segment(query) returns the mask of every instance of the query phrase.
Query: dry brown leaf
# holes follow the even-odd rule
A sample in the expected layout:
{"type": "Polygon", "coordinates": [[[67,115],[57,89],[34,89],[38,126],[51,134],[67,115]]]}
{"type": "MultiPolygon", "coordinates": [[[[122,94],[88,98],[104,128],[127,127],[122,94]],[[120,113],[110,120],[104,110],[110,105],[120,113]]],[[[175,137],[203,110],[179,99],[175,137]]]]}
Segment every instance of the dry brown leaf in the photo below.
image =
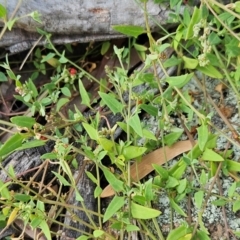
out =
{"type": "Polygon", "coordinates": [[[215,88],[215,90],[222,94],[222,92],[225,88],[226,90],[226,85],[225,85],[222,83],[218,84],[215,88]]]}
{"type": "MultiPolygon", "coordinates": [[[[170,147],[166,147],[158,149],[146,155],[142,158],[141,162],[135,162],[131,167],[131,175],[132,181],[138,181],[140,180],[148,174],[153,171],[153,169],[152,164],[156,164],[161,165],[181,154],[192,149],[193,146],[189,140],[185,141],[182,141],[178,142],[172,146],[170,147]]],[[[101,198],[109,197],[113,195],[114,195],[114,191],[109,184],[103,191],[101,195],[101,198]]]]}

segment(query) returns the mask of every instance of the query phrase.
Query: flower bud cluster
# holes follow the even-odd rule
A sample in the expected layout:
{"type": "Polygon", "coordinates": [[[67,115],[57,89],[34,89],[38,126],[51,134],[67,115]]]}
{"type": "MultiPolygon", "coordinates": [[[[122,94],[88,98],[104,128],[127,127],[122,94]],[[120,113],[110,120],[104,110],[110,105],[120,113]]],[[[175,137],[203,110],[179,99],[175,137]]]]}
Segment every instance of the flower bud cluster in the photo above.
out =
{"type": "Polygon", "coordinates": [[[199,23],[195,24],[193,28],[194,33],[194,37],[198,37],[202,28],[203,32],[202,36],[199,37],[199,40],[201,44],[202,48],[202,54],[198,55],[199,65],[203,67],[209,64],[209,61],[206,54],[211,53],[212,48],[209,41],[208,42],[208,37],[211,32],[210,25],[206,20],[207,19],[202,19],[199,23]]]}
{"type": "Polygon", "coordinates": [[[75,80],[80,76],[77,75],[79,75],[76,69],[75,68],[71,68],[67,69],[65,68],[61,74],[61,75],[64,79],[64,82],[67,83],[73,84],[75,80]]]}

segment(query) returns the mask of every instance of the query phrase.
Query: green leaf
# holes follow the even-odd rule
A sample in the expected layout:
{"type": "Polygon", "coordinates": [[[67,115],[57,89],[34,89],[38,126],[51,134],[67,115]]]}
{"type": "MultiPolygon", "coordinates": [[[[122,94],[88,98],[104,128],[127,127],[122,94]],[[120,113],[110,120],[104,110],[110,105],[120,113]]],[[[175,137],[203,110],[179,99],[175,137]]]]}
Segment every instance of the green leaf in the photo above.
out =
{"type": "Polygon", "coordinates": [[[140,119],[138,115],[139,114],[136,114],[129,119],[129,124],[136,133],[141,137],[143,137],[143,133],[140,119]]]}
{"type": "Polygon", "coordinates": [[[90,99],[88,94],[87,91],[86,91],[84,86],[81,80],[79,78],[79,89],[81,97],[82,104],[88,106],[90,108],[91,108],[90,99]]]}
{"type": "Polygon", "coordinates": [[[41,156],[40,159],[53,159],[51,160],[57,159],[57,154],[52,152],[50,153],[46,153],[41,156]]]}
{"type": "Polygon", "coordinates": [[[198,70],[207,75],[208,76],[212,77],[213,78],[222,79],[223,77],[223,76],[215,67],[211,65],[209,65],[202,67],[198,66],[197,69],[198,70]]]}
{"type": "Polygon", "coordinates": [[[176,212],[185,217],[187,217],[187,216],[179,205],[176,203],[175,202],[172,198],[169,198],[170,202],[171,205],[176,212]]]}
{"type": "Polygon", "coordinates": [[[116,178],[114,174],[110,172],[107,168],[102,168],[104,175],[108,182],[111,186],[113,189],[114,190],[117,192],[122,191],[124,190],[123,183],[123,182],[116,178]]]}
{"type": "Polygon", "coordinates": [[[29,195],[17,193],[15,194],[14,195],[14,199],[18,201],[24,202],[28,202],[31,198],[29,195]]]}
{"type": "Polygon", "coordinates": [[[149,219],[157,217],[162,213],[158,210],[157,210],[150,208],[137,204],[132,201],[131,204],[131,213],[133,218],[138,219],[149,219]]]}
{"type": "Polygon", "coordinates": [[[202,206],[204,196],[204,192],[203,191],[199,191],[194,194],[195,203],[198,209],[200,209],[202,206]]]}
{"type": "Polygon", "coordinates": [[[55,53],[48,53],[46,56],[42,57],[41,63],[47,62],[55,56],[55,53]]]}
{"type": "Polygon", "coordinates": [[[236,212],[240,209],[240,201],[235,201],[233,204],[233,210],[234,214],[236,212]]]}
{"type": "Polygon", "coordinates": [[[103,223],[107,221],[109,219],[115,214],[116,214],[119,209],[123,206],[125,202],[125,198],[123,197],[114,196],[114,197],[108,206],[104,214],[103,221],[103,223]]]}
{"type": "Polygon", "coordinates": [[[12,184],[11,183],[11,182],[4,183],[4,182],[0,180],[0,193],[1,197],[2,197],[6,199],[11,199],[11,195],[8,189],[8,185],[12,184]]]}
{"type": "Polygon", "coordinates": [[[25,139],[25,136],[18,133],[14,135],[9,138],[4,144],[4,145],[1,146],[0,151],[0,157],[1,157],[10,153],[14,151],[19,147],[23,144],[22,143],[23,139],[25,139]]]}
{"type": "Polygon", "coordinates": [[[14,24],[14,23],[19,19],[15,18],[11,20],[8,20],[6,24],[7,24],[7,27],[9,31],[11,31],[14,24]]]}
{"type": "Polygon", "coordinates": [[[180,88],[187,84],[189,82],[193,75],[193,73],[189,74],[187,74],[179,76],[171,77],[166,78],[166,82],[168,82],[170,86],[180,88]]]}
{"type": "Polygon", "coordinates": [[[91,180],[93,183],[98,184],[98,181],[92,173],[88,171],[85,171],[85,172],[89,179],[91,179],[91,180]]]}
{"type": "Polygon", "coordinates": [[[68,60],[65,56],[65,49],[61,55],[60,60],[59,58],[59,63],[62,63],[63,64],[68,62],[68,60]]]}
{"type": "Polygon", "coordinates": [[[8,80],[4,73],[2,72],[0,72],[0,82],[3,82],[8,81],[8,80]]]}
{"type": "Polygon", "coordinates": [[[189,39],[193,37],[194,33],[193,29],[195,24],[199,23],[201,18],[201,10],[196,7],[194,7],[194,9],[191,20],[188,26],[185,38],[185,40],[189,39]]]}
{"type": "Polygon", "coordinates": [[[148,48],[146,46],[134,43],[133,45],[136,50],[139,51],[147,51],[148,48]]]}
{"type": "Polygon", "coordinates": [[[25,127],[29,129],[31,129],[35,123],[36,123],[35,118],[30,117],[26,116],[15,116],[17,117],[12,117],[10,120],[11,122],[20,127],[25,127]]]}
{"type": "Polygon", "coordinates": [[[103,235],[104,233],[104,231],[102,230],[96,230],[93,232],[93,236],[96,238],[97,238],[103,235]]]}
{"type": "Polygon", "coordinates": [[[67,98],[63,98],[59,99],[59,101],[57,103],[56,108],[56,112],[60,112],[59,111],[65,104],[69,102],[69,99],[67,98]]]}
{"type": "Polygon", "coordinates": [[[103,42],[103,43],[101,47],[101,55],[102,55],[106,54],[109,49],[111,45],[110,41],[107,41],[103,42]]]}
{"type": "Polygon", "coordinates": [[[209,131],[208,132],[208,127],[207,125],[203,123],[200,127],[197,128],[198,136],[198,142],[200,150],[203,151],[208,139],[209,131]]]}
{"type": "Polygon", "coordinates": [[[115,115],[117,113],[122,112],[123,107],[124,108],[123,104],[122,104],[112,96],[108,94],[102,92],[98,92],[103,101],[109,108],[113,113],[115,115]]]}
{"type": "Polygon", "coordinates": [[[143,131],[143,137],[147,139],[151,139],[152,140],[157,141],[157,139],[154,134],[150,131],[144,128],[143,131]]]}
{"type": "Polygon", "coordinates": [[[92,140],[96,140],[97,141],[99,139],[98,132],[97,130],[87,123],[82,123],[82,124],[84,128],[85,129],[92,140]]]}
{"type": "Polygon", "coordinates": [[[143,153],[148,149],[144,147],[132,146],[127,146],[129,147],[124,147],[122,154],[123,154],[126,160],[130,160],[138,157],[143,155],[143,153]]]}
{"type": "Polygon", "coordinates": [[[189,229],[186,226],[182,225],[183,226],[178,226],[180,227],[176,228],[170,232],[167,238],[167,240],[178,240],[183,237],[187,235],[189,233],[189,229]]]}
{"type": "Polygon", "coordinates": [[[61,92],[67,97],[71,97],[71,92],[68,87],[63,87],[62,89],[61,87],[61,92]]]}
{"type": "Polygon", "coordinates": [[[223,157],[212,150],[207,148],[208,149],[205,149],[204,153],[203,151],[202,159],[208,161],[213,161],[217,162],[224,161],[223,157]]]}
{"type": "Polygon", "coordinates": [[[103,191],[101,187],[97,186],[94,191],[94,198],[96,198],[100,196],[102,192],[103,191]]]}
{"type": "Polygon", "coordinates": [[[182,57],[182,58],[184,62],[184,68],[187,69],[196,69],[196,68],[198,65],[198,61],[197,59],[189,58],[185,56],[182,57]]]}
{"type": "Polygon", "coordinates": [[[179,185],[177,187],[177,192],[180,194],[184,192],[187,186],[187,181],[185,177],[184,179],[183,179],[179,181],[179,185]]]}
{"type": "Polygon", "coordinates": [[[174,130],[175,131],[168,134],[163,137],[164,143],[168,146],[170,146],[174,144],[181,136],[183,132],[183,129],[180,129],[178,128],[174,130]]]}
{"type": "Polygon", "coordinates": [[[83,235],[79,237],[75,240],[88,240],[90,238],[87,236],[83,235]]]}
{"type": "Polygon", "coordinates": [[[0,5],[0,18],[5,18],[7,13],[7,9],[1,4],[0,5]]]}
{"type": "Polygon", "coordinates": [[[216,206],[223,206],[228,203],[227,202],[227,201],[222,199],[218,199],[218,200],[213,201],[210,203],[216,206]]]}
{"type": "Polygon", "coordinates": [[[71,185],[63,176],[56,172],[52,171],[53,174],[57,177],[61,184],[63,184],[63,186],[71,186],[71,185]]]}
{"type": "Polygon", "coordinates": [[[141,104],[140,107],[142,109],[146,112],[152,116],[157,116],[158,114],[158,108],[155,107],[150,104],[141,104]]]}
{"type": "Polygon", "coordinates": [[[146,32],[143,28],[139,26],[129,25],[117,25],[113,26],[113,28],[114,30],[119,32],[125,35],[137,38],[140,35],[146,32]]]}
{"type": "Polygon", "coordinates": [[[234,182],[228,189],[228,197],[231,197],[229,198],[233,197],[234,194],[236,190],[236,182],[234,182]]]}
{"type": "Polygon", "coordinates": [[[165,188],[173,188],[177,186],[178,184],[179,186],[179,182],[176,178],[169,176],[166,184],[165,188]]]}
{"type": "Polygon", "coordinates": [[[80,202],[83,202],[84,200],[78,190],[75,188],[76,200],[80,202]]]}
{"type": "Polygon", "coordinates": [[[227,167],[228,171],[235,171],[240,172],[240,163],[232,160],[226,160],[227,167]]]}
{"type": "Polygon", "coordinates": [[[154,169],[159,175],[163,180],[167,180],[169,176],[168,171],[161,166],[156,164],[152,164],[152,165],[154,169]]]}
{"type": "Polygon", "coordinates": [[[39,226],[42,230],[44,234],[44,236],[48,239],[46,240],[51,240],[52,239],[49,227],[46,221],[44,220],[43,219],[39,226]]]}
{"type": "Polygon", "coordinates": [[[127,232],[138,231],[140,230],[139,227],[135,226],[137,225],[132,225],[130,224],[125,227],[125,228],[127,232]]]}

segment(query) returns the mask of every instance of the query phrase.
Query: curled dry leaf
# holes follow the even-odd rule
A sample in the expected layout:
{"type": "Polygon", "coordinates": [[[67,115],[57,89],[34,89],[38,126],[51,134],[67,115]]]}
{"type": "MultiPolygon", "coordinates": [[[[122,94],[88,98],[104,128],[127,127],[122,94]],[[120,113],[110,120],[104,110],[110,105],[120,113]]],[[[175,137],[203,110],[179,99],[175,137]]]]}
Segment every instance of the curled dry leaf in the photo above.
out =
{"type": "MultiPolygon", "coordinates": [[[[182,141],[178,142],[170,147],[166,147],[158,149],[146,155],[142,158],[141,162],[136,162],[131,166],[131,170],[130,172],[132,180],[133,181],[138,181],[140,180],[148,174],[153,171],[152,163],[153,164],[155,164],[162,165],[168,161],[185,152],[191,150],[193,146],[189,140],[185,141],[182,141]]],[[[102,198],[109,197],[113,195],[114,195],[114,191],[109,184],[103,191],[101,195],[102,198]]]]}

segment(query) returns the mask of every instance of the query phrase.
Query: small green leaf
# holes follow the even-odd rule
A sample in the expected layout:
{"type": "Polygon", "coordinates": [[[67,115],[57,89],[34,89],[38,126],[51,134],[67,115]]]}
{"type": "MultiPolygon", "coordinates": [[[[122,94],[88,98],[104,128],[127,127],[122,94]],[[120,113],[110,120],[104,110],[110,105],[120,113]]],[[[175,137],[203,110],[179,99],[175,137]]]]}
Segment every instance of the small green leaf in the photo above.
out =
{"type": "Polygon", "coordinates": [[[144,147],[132,146],[127,146],[129,147],[124,147],[122,154],[123,154],[126,160],[130,160],[138,157],[143,155],[143,153],[148,149],[144,147]]]}
{"type": "Polygon", "coordinates": [[[0,5],[0,18],[5,18],[7,13],[7,9],[1,4],[0,5]]]}
{"type": "Polygon", "coordinates": [[[148,48],[146,46],[134,43],[133,45],[136,50],[139,51],[147,51],[148,48]]]}
{"type": "Polygon", "coordinates": [[[64,64],[68,62],[68,60],[65,56],[65,49],[61,55],[60,60],[59,58],[59,63],[60,63],[64,64]]]}
{"type": "Polygon", "coordinates": [[[114,30],[119,32],[123,34],[128,36],[137,38],[140,35],[146,32],[143,28],[139,26],[129,25],[117,25],[113,26],[113,28],[114,30]]]}
{"type": "Polygon", "coordinates": [[[204,153],[203,151],[202,159],[208,161],[216,161],[214,162],[224,161],[223,157],[212,150],[207,148],[208,149],[205,149],[204,153]]]}
{"type": "Polygon", "coordinates": [[[153,166],[154,170],[158,173],[160,177],[164,180],[168,179],[169,176],[168,171],[161,166],[156,164],[151,165],[153,166]]]}
{"type": "Polygon", "coordinates": [[[15,116],[17,117],[12,117],[10,120],[11,122],[20,127],[25,127],[29,129],[31,129],[35,123],[36,123],[35,118],[30,117],[26,116],[15,116]]]}
{"type": "Polygon", "coordinates": [[[88,106],[90,108],[91,108],[90,99],[88,94],[81,80],[79,78],[79,89],[81,97],[82,104],[88,106]]]}
{"type": "Polygon", "coordinates": [[[114,196],[114,197],[108,206],[104,214],[103,221],[104,222],[105,222],[109,219],[115,214],[116,214],[119,209],[123,206],[125,202],[125,198],[123,197],[114,196]]]}
{"type": "Polygon", "coordinates": [[[172,188],[176,187],[179,183],[179,182],[176,178],[169,176],[166,184],[165,188],[172,188]]]}
{"type": "Polygon", "coordinates": [[[53,159],[51,160],[57,159],[57,154],[52,152],[50,153],[46,153],[41,156],[40,159],[53,159]]]}
{"type": "Polygon", "coordinates": [[[223,77],[223,76],[215,67],[211,65],[209,65],[202,67],[198,66],[196,69],[200,71],[208,76],[212,77],[213,78],[222,79],[223,77]]]}
{"type": "Polygon", "coordinates": [[[135,203],[132,200],[131,205],[131,213],[133,218],[140,219],[149,219],[157,217],[162,213],[158,210],[154,210],[156,209],[146,207],[135,203]]]}
{"type": "Polygon", "coordinates": [[[45,237],[48,239],[46,240],[51,240],[52,239],[49,227],[46,221],[45,220],[41,220],[43,221],[39,224],[39,226],[43,232],[45,237]]]}
{"type": "Polygon", "coordinates": [[[176,212],[185,217],[187,217],[187,216],[179,205],[176,203],[175,202],[172,198],[169,198],[170,202],[171,205],[176,212]]]}
{"type": "Polygon", "coordinates": [[[97,130],[87,123],[82,123],[82,124],[84,128],[85,129],[92,140],[97,140],[99,139],[98,132],[97,130]]]}
{"type": "Polygon", "coordinates": [[[136,133],[141,137],[143,137],[143,133],[140,119],[138,115],[139,114],[136,114],[129,119],[129,124],[136,133]]]}
{"type": "Polygon", "coordinates": [[[228,203],[227,202],[227,201],[222,199],[218,199],[218,200],[213,201],[210,203],[216,206],[223,206],[228,203]]]}
{"type": "Polygon", "coordinates": [[[102,55],[106,54],[109,49],[111,45],[112,44],[108,41],[104,41],[106,42],[103,42],[101,49],[101,55],[102,55]]]}
{"type": "Polygon", "coordinates": [[[9,138],[4,144],[4,145],[1,146],[0,151],[0,157],[1,157],[10,153],[14,151],[19,147],[23,144],[22,143],[23,139],[25,139],[25,136],[18,133],[14,135],[9,138]]]}
{"type": "Polygon", "coordinates": [[[144,128],[143,131],[143,137],[147,138],[145,139],[150,139],[156,141],[157,141],[157,139],[154,134],[150,131],[144,128]]]}
{"type": "Polygon", "coordinates": [[[191,20],[188,26],[185,38],[185,40],[192,38],[194,34],[194,30],[193,29],[195,24],[199,23],[201,18],[201,10],[196,7],[194,7],[194,9],[191,20]]]}
{"type": "Polygon", "coordinates": [[[233,212],[236,213],[240,208],[240,201],[234,201],[233,206],[233,212]]]}
{"type": "Polygon", "coordinates": [[[167,240],[178,240],[183,237],[187,235],[189,233],[189,229],[184,225],[181,225],[183,226],[178,226],[180,227],[176,228],[170,232],[167,238],[167,240]]]}
{"type": "Polygon", "coordinates": [[[182,57],[182,58],[184,62],[184,68],[187,69],[196,69],[196,68],[198,65],[198,61],[197,59],[189,58],[185,56],[182,57]]]}
{"type": "Polygon", "coordinates": [[[85,171],[85,172],[89,179],[91,179],[92,182],[96,184],[98,184],[98,181],[91,172],[87,171],[85,171]]]}
{"type": "Polygon", "coordinates": [[[203,201],[204,193],[203,191],[199,191],[194,194],[195,203],[198,209],[200,209],[202,205],[203,201]]]}
{"type": "Polygon", "coordinates": [[[183,179],[179,181],[179,185],[177,186],[177,190],[179,194],[183,193],[185,190],[187,186],[187,181],[185,177],[184,179],[183,179]]]}
{"type": "Polygon", "coordinates": [[[96,198],[100,196],[102,192],[103,191],[101,187],[97,186],[94,191],[94,198],[96,198]]]}
{"type": "Polygon", "coordinates": [[[55,53],[48,53],[47,55],[42,57],[41,63],[47,62],[55,56],[55,53]]]}
{"type": "Polygon", "coordinates": [[[178,128],[174,130],[175,131],[168,134],[163,137],[164,143],[168,146],[170,146],[174,144],[181,136],[183,132],[183,129],[180,129],[178,128]]]}
{"type": "Polygon", "coordinates": [[[69,102],[69,99],[67,98],[63,98],[59,99],[59,101],[57,103],[56,108],[56,112],[60,112],[59,111],[65,104],[69,102]]]}
{"type": "Polygon", "coordinates": [[[140,230],[139,227],[135,226],[137,225],[132,225],[130,224],[125,227],[125,228],[127,232],[138,231],[140,230]]]}
{"type": "Polygon", "coordinates": [[[76,200],[80,202],[83,202],[85,200],[83,198],[77,189],[75,187],[76,200]]]}
{"type": "Polygon", "coordinates": [[[149,104],[141,104],[140,107],[142,109],[146,112],[152,116],[157,116],[158,114],[158,108],[155,107],[149,104]]]}
{"type": "Polygon", "coordinates": [[[53,174],[57,177],[61,184],[63,184],[63,186],[71,186],[71,185],[63,176],[56,172],[52,171],[53,174]]]}
{"type": "Polygon", "coordinates": [[[61,87],[61,92],[67,97],[71,97],[71,92],[68,87],[63,87],[62,89],[61,87]]]}
{"type": "Polygon", "coordinates": [[[8,81],[8,80],[4,73],[2,72],[0,72],[0,82],[3,82],[8,81]]]}
{"type": "Polygon", "coordinates": [[[228,189],[228,197],[233,197],[234,194],[236,190],[236,182],[234,182],[228,189]]]}
{"type": "Polygon", "coordinates": [[[187,84],[189,82],[193,75],[193,73],[189,74],[187,74],[179,76],[171,77],[166,78],[166,82],[168,82],[170,86],[180,88],[187,84]]]}
{"type": "Polygon", "coordinates": [[[75,240],[88,240],[90,238],[87,236],[83,235],[79,237],[75,240]]]}
{"type": "Polygon", "coordinates": [[[106,178],[108,182],[111,186],[116,192],[122,191],[124,190],[123,183],[123,182],[116,178],[114,174],[110,172],[107,168],[102,168],[104,175],[106,178]]]}
{"type": "Polygon", "coordinates": [[[11,182],[4,183],[4,182],[0,180],[0,193],[1,197],[2,197],[6,199],[10,199],[11,197],[11,195],[8,189],[8,185],[12,184],[11,183],[11,182]]]}
{"type": "Polygon", "coordinates": [[[15,194],[14,195],[14,199],[18,201],[24,202],[28,202],[31,198],[29,195],[17,193],[15,194]]]}
{"type": "Polygon", "coordinates": [[[105,151],[112,152],[110,151],[114,150],[114,142],[106,138],[100,137],[98,140],[98,142],[102,147],[105,151]]]}
{"type": "Polygon", "coordinates": [[[104,233],[104,231],[102,230],[96,230],[93,232],[93,236],[96,238],[97,238],[103,235],[104,233]]]}
{"type": "Polygon", "coordinates": [[[123,104],[122,104],[112,96],[108,94],[102,92],[98,92],[103,101],[109,108],[113,113],[115,115],[117,113],[123,112],[122,111],[123,107],[124,108],[123,104]]]}
{"type": "Polygon", "coordinates": [[[19,19],[15,18],[11,20],[8,20],[6,24],[7,24],[7,27],[9,31],[11,31],[14,24],[14,23],[19,19]]]}
{"type": "Polygon", "coordinates": [[[197,128],[198,136],[198,142],[200,150],[203,151],[208,139],[209,131],[208,132],[208,127],[207,125],[203,123],[200,127],[197,128]]]}

